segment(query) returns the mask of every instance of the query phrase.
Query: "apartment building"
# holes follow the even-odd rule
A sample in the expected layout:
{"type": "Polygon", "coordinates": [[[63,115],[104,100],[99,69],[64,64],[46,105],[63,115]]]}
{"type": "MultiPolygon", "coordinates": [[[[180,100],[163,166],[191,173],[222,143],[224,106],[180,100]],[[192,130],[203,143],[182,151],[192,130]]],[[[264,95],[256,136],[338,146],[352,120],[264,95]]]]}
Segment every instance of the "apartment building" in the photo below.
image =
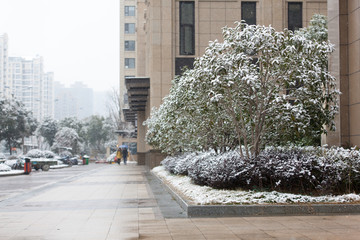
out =
{"type": "Polygon", "coordinates": [[[0,97],[9,97],[11,96],[10,92],[10,88],[7,77],[8,65],[8,37],[6,33],[2,35],[0,35],[0,97]]]}
{"type": "Polygon", "coordinates": [[[73,83],[70,87],[66,87],[59,82],[55,82],[54,86],[55,104],[54,110],[55,108],[54,118],[57,120],[62,120],[65,118],[74,117],[81,120],[90,116],[93,115],[93,90],[81,82],[77,82],[73,83]]]}
{"type": "Polygon", "coordinates": [[[135,125],[136,118],[136,114],[129,109],[127,92],[125,86],[125,78],[134,77],[137,73],[137,66],[138,68],[137,60],[140,60],[137,57],[137,49],[136,45],[138,24],[137,23],[137,0],[121,0],[120,3],[120,69],[120,78],[123,81],[120,81],[120,85],[121,109],[128,113],[125,115],[121,114],[122,118],[122,121],[125,121],[124,116],[125,116],[127,121],[131,122],[135,125]]]}
{"type": "MultiPolygon", "coordinates": [[[[125,73],[136,77],[120,78],[120,87],[126,86],[129,106],[131,112],[136,112],[138,132],[137,138],[138,154],[138,163],[154,167],[164,156],[145,143],[146,128],[142,124],[150,115],[151,109],[160,105],[164,97],[168,94],[175,75],[181,74],[181,70],[185,65],[191,68],[195,58],[202,55],[209,42],[217,39],[221,42],[222,36],[222,26],[234,26],[235,21],[245,20],[249,24],[271,25],[279,31],[285,28],[295,30],[307,26],[312,16],[316,13],[327,15],[327,0],[305,0],[301,1],[285,0],[262,0],[252,1],[230,0],[198,0],[188,1],[170,0],[166,1],[158,0],[138,0],[136,4],[137,25],[135,29],[136,47],[135,55],[137,65],[133,72],[125,73]]],[[[123,0],[125,4],[133,1],[123,0]]],[[[128,113],[124,111],[126,120],[128,113]]],[[[121,58],[128,56],[123,54],[121,58]]],[[[126,66],[126,62],[121,63],[126,66]]]]}
{"type": "Polygon", "coordinates": [[[53,86],[54,74],[51,72],[44,72],[44,62],[42,57],[38,56],[34,58],[13,57],[9,57],[8,77],[9,89],[12,97],[22,102],[28,110],[32,112],[34,117],[39,121],[40,121],[46,116],[54,117],[53,102],[53,86]]]}

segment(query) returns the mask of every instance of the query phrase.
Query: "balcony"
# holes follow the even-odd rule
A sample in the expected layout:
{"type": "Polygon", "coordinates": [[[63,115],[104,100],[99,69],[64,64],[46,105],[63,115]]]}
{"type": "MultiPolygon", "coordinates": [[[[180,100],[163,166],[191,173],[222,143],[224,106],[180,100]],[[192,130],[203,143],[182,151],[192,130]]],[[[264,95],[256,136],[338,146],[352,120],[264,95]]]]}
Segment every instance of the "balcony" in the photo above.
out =
{"type": "Polygon", "coordinates": [[[131,111],[137,112],[140,111],[145,111],[146,104],[147,102],[147,98],[149,94],[150,82],[150,78],[146,77],[129,77],[125,79],[125,84],[127,89],[129,105],[131,111]]]}

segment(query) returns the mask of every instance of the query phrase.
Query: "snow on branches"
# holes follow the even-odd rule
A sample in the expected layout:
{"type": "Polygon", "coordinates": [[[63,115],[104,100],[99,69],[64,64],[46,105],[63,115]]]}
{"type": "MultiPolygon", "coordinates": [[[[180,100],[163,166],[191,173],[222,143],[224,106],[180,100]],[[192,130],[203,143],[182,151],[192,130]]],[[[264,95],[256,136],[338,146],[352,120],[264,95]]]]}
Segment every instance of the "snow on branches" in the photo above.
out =
{"type": "MultiPolygon", "coordinates": [[[[193,69],[186,70],[182,76],[176,78],[169,95],[159,109],[152,112],[151,118],[144,123],[149,129],[146,138],[148,143],[169,153],[212,148],[216,151],[223,151],[235,148],[239,143],[245,147],[240,149],[240,156],[248,158],[259,155],[260,151],[266,144],[277,145],[285,144],[289,142],[308,142],[312,143],[314,136],[320,137],[321,133],[326,133],[324,126],[334,127],[333,120],[338,108],[337,102],[338,92],[335,85],[335,79],[327,70],[328,55],[334,50],[333,45],[326,41],[322,41],[322,36],[313,36],[314,27],[294,32],[285,29],[284,32],[278,32],[272,27],[253,25],[238,22],[234,28],[228,27],[223,28],[223,42],[214,41],[210,43],[203,56],[195,60],[193,69]]],[[[326,28],[322,22],[323,18],[317,16],[311,23],[318,28],[326,28]]],[[[323,29],[322,33],[327,33],[327,29],[323,29]]]]}

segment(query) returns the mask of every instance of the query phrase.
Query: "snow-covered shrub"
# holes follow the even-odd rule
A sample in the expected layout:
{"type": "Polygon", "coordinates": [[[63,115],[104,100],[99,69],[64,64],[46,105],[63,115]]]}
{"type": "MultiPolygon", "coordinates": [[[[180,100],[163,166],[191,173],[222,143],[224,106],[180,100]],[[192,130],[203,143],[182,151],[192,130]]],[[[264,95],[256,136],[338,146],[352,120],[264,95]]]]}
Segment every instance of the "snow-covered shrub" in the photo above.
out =
{"type": "Polygon", "coordinates": [[[44,153],[43,154],[45,158],[53,158],[57,155],[51,151],[46,150],[42,152],[44,153]]]}
{"type": "Polygon", "coordinates": [[[343,191],[352,192],[350,191],[360,192],[360,151],[355,148],[348,149],[333,147],[328,149],[324,148],[322,150],[322,156],[319,162],[319,167],[323,177],[321,180],[323,186],[333,186],[331,187],[338,191],[343,191]],[[338,189],[334,188],[337,187],[338,189]]]}
{"type": "Polygon", "coordinates": [[[34,158],[40,158],[44,157],[44,154],[41,150],[37,149],[33,149],[29,151],[26,155],[27,157],[34,158]]]}
{"type": "Polygon", "coordinates": [[[194,165],[198,160],[202,158],[204,154],[208,155],[211,153],[207,153],[201,152],[203,153],[186,153],[181,155],[173,156],[169,156],[164,159],[161,163],[165,168],[168,171],[173,174],[180,175],[188,175],[188,169],[194,165]]]}
{"type": "Polygon", "coordinates": [[[4,172],[12,170],[11,169],[11,167],[10,167],[5,164],[0,164],[0,172],[4,172]]]}
{"type": "Polygon", "coordinates": [[[204,154],[199,157],[195,163],[190,166],[188,170],[188,174],[196,184],[210,186],[217,189],[233,189],[240,186],[240,180],[239,176],[243,171],[246,164],[244,160],[240,157],[239,153],[235,151],[231,151],[220,155],[210,154],[204,154]]]}
{"type": "Polygon", "coordinates": [[[14,168],[14,167],[18,162],[20,160],[14,159],[10,160],[7,160],[3,163],[6,165],[10,167],[10,168],[14,168]]]}
{"type": "Polygon", "coordinates": [[[173,156],[167,156],[161,163],[161,165],[163,165],[167,171],[168,171],[173,174],[175,174],[174,170],[177,164],[177,162],[178,158],[173,156]]]}
{"type": "Polygon", "coordinates": [[[244,189],[278,191],[296,193],[309,193],[317,195],[326,194],[338,194],[356,192],[360,192],[360,151],[355,149],[300,147],[280,147],[276,148],[267,148],[256,157],[248,159],[241,158],[237,151],[232,151],[219,155],[212,151],[199,153],[185,154],[181,156],[173,157],[167,157],[162,163],[167,170],[174,174],[186,174],[191,178],[194,183],[220,189],[231,189],[239,187],[244,189]]]}
{"type": "Polygon", "coordinates": [[[251,159],[251,161],[254,165],[253,169],[249,174],[251,181],[248,180],[248,186],[256,186],[260,188],[265,188],[275,190],[284,190],[292,192],[312,192],[317,183],[317,179],[313,174],[318,164],[318,157],[315,156],[300,149],[283,149],[271,149],[263,151],[257,158],[251,159]]]}
{"type": "Polygon", "coordinates": [[[188,153],[179,157],[178,161],[177,159],[177,164],[174,169],[174,173],[180,175],[188,175],[188,169],[193,166],[195,161],[197,160],[196,158],[197,154],[195,153],[188,153]]]}
{"type": "Polygon", "coordinates": [[[109,156],[106,160],[107,162],[111,162],[115,160],[114,159],[116,155],[116,151],[111,154],[109,156]]]}

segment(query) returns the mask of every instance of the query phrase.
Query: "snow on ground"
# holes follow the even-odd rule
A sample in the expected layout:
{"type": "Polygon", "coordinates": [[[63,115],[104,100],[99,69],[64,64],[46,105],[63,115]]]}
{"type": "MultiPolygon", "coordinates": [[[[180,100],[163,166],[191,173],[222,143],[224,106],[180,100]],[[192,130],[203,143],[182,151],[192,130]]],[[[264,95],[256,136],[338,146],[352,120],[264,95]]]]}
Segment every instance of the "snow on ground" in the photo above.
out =
{"type": "Polygon", "coordinates": [[[0,172],[6,172],[11,170],[11,167],[10,167],[5,164],[0,164],[0,172]]]}
{"type": "Polygon", "coordinates": [[[9,171],[0,171],[0,176],[8,176],[13,175],[24,174],[24,170],[11,170],[9,171]]]}
{"type": "Polygon", "coordinates": [[[349,194],[338,196],[322,196],[316,197],[301,195],[281,193],[275,191],[271,192],[260,192],[236,190],[218,190],[205,186],[201,186],[193,184],[188,176],[171,175],[162,165],[153,169],[152,172],[158,176],[162,181],[170,185],[172,189],[179,193],[191,201],[191,203],[199,205],[222,204],[241,204],[245,205],[250,204],[270,204],[309,203],[346,203],[360,201],[360,195],[356,194],[349,194]]]}
{"type": "Polygon", "coordinates": [[[57,169],[69,167],[69,165],[63,164],[59,164],[58,162],[58,165],[52,165],[51,164],[50,169],[57,169]]]}

